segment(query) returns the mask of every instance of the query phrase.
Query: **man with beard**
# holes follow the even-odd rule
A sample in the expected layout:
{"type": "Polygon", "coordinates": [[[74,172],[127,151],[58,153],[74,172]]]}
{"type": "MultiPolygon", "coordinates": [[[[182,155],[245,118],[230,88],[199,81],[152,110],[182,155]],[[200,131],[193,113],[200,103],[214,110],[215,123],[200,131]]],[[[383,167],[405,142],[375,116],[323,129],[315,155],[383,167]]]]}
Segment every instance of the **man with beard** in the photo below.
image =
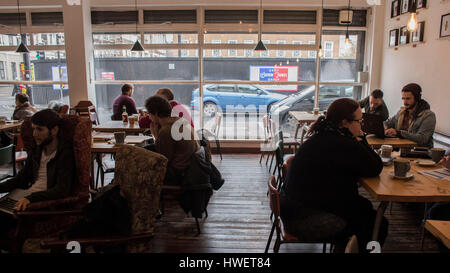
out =
{"type": "Polygon", "coordinates": [[[386,105],[383,99],[383,93],[380,89],[376,89],[371,92],[370,96],[367,97],[359,102],[360,107],[365,110],[365,113],[373,114],[381,116],[383,121],[387,120],[389,117],[389,113],[386,105]]]}
{"type": "MultiPolygon", "coordinates": [[[[31,118],[33,133],[33,137],[36,145],[28,156],[25,166],[22,169],[16,176],[0,184],[0,193],[4,193],[9,192],[8,196],[14,200],[18,200],[14,207],[15,210],[20,211],[26,210],[29,204],[34,202],[52,200],[66,197],[70,194],[75,177],[75,159],[72,145],[63,141],[59,136],[60,126],[62,121],[59,115],[51,109],[45,109],[34,114],[31,118]]],[[[0,238],[3,238],[3,234],[16,226],[16,220],[10,215],[0,212],[0,238]]]]}
{"type": "Polygon", "coordinates": [[[422,88],[417,84],[411,83],[402,88],[402,100],[404,105],[395,116],[391,117],[384,123],[386,135],[397,136],[411,140],[415,142],[420,146],[431,148],[433,147],[433,136],[436,124],[436,118],[435,113],[430,110],[430,106],[426,101],[421,98],[422,88]]]}

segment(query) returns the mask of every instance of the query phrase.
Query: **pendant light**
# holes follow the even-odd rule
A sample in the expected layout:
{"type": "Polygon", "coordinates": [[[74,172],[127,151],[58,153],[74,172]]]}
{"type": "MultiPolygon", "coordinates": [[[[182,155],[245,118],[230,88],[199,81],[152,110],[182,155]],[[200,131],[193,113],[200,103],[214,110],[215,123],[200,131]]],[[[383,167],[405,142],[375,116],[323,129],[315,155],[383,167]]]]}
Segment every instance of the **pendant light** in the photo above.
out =
{"type": "Polygon", "coordinates": [[[407,29],[411,32],[413,32],[417,30],[418,24],[416,12],[417,8],[417,0],[413,0],[411,3],[411,6],[409,7],[409,11],[411,14],[407,24],[407,29]]]}
{"type": "MultiPolygon", "coordinates": [[[[132,48],[131,49],[132,52],[140,52],[145,51],[142,45],[139,40],[139,38],[138,37],[132,48]]],[[[137,16],[136,25],[136,35],[138,35],[138,31],[137,29],[139,18],[139,14],[137,8],[137,0],[135,0],[135,8],[137,16]]]]}
{"type": "Polygon", "coordinates": [[[259,24],[258,41],[258,42],[255,48],[253,49],[256,51],[267,51],[267,49],[263,43],[261,39],[262,34],[261,31],[262,18],[261,18],[263,15],[262,4],[262,0],[260,0],[260,11],[261,11],[258,16],[259,24]]]}
{"type": "Polygon", "coordinates": [[[348,21],[347,25],[345,41],[345,47],[346,49],[350,49],[352,45],[351,41],[350,41],[348,29],[349,29],[350,22],[349,18],[350,12],[350,0],[348,2],[348,11],[347,9],[348,14],[348,18],[347,22],[348,21]]]}
{"type": "Polygon", "coordinates": [[[19,6],[20,6],[19,1],[20,0],[17,0],[18,18],[19,26],[19,30],[21,39],[21,43],[20,44],[16,50],[15,52],[18,53],[27,53],[31,52],[29,50],[23,41],[21,27],[21,18],[19,6]]]}
{"type": "Polygon", "coordinates": [[[322,14],[322,22],[320,32],[320,38],[319,47],[318,56],[319,58],[323,58],[324,56],[324,51],[322,47],[322,35],[323,29],[322,31],[323,27],[323,20],[324,8],[323,10],[324,4],[324,0],[322,0],[322,8],[321,6],[322,14]]]}

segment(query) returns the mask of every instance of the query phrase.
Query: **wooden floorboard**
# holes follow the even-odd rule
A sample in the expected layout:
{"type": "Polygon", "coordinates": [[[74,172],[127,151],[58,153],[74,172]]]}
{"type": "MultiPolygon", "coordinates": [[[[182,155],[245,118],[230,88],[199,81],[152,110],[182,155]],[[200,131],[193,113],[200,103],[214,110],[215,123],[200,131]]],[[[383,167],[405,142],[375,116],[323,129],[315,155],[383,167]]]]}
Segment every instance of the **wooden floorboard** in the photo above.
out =
{"type": "MultiPolygon", "coordinates": [[[[197,235],[196,226],[194,218],[186,216],[174,199],[165,202],[165,213],[156,225],[156,235],[152,243],[152,252],[162,253],[263,253],[271,227],[269,203],[267,195],[267,181],[270,175],[264,160],[259,165],[259,155],[251,154],[225,154],[222,161],[218,156],[214,156],[213,162],[221,172],[225,180],[223,187],[214,193],[210,200],[208,207],[208,218],[200,220],[201,234],[197,235]]],[[[423,216],[424,204],[403,204],[395,203],[391,213],[389,206],[385,215],[390,222],[389,234],[382,251],[394,253],[429,252],[438,252],[439,249],[435,239],[427,233],[423,249],[421,249],[421,220],[423,216]]],[[[280,253],[322,253],[322,244],[286,244],[281,246],[280,253]]],[[[373,201],[365,190],[360,187],[360,193],[371,200],[376,208],[379,203],[373,201]]]]}

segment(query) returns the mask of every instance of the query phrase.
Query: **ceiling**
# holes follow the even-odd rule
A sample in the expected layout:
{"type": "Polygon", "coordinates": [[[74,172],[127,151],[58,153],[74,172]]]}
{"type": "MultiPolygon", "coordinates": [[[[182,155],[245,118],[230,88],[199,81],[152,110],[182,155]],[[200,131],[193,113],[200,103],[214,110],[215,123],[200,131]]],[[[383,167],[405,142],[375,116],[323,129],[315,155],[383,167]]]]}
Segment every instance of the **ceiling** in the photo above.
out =
{"type": "MultiPolygon", "coordinates": [[[[169,6],[200,7],[204,6],[213,7],[233,7],[235,8],[240,6],[253,7],[251,6],[258,7],[260,4],[260,0],[194,0],[190,1],[182,0],[136,0],[138,5],[148,7],[169,6]]],[[[321,7],[321,0],[262,0],[263,6],[272,8],[277,7],[321,7]]],[[[50,8],[61,7],[64,0],[20,0],[20,8],[50,8]]],[[[103,8],[110,7],[134,7],[135,0],[90,0],[92,7],[99,7],[103,8]]],[[[338,8],[347,7],[348,1],[346,0],[324,0],[324,6],[330,8],[338,8]]],[[[351,0],[351,8],[365,8],[369,6],[367,2],[377,2],[377,0],[351,0]]],[[[0,9],[12,9],[17,8],[17,0],[1,0],[0,5],[0,9]]],[[[386,1],[384,0],[378,0],[378,2],[383,3],[386,1]]],[[[88,0],[79,0],[82,1],[90,1],[88,0]]],[[[75,0],[67,0],[71,2],[75,0]]]]}

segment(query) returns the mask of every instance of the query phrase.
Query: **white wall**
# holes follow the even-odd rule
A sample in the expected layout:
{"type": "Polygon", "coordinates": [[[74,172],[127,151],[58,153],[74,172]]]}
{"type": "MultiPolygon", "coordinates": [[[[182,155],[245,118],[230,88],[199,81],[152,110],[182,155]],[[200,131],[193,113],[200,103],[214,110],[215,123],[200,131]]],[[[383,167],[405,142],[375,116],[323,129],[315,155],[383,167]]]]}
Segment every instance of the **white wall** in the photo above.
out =
{"type": "Polygon", "coordinates": [[[418,9],[418,22],[425,21],[424,43],[414,47],[410,44],[399,46],[397,50],[388,47],[389,30],[406,26],[409,15],[405,14],[395,18],[390,18],[391,0],[387,0],[385,10],[385,26],[382,59],[382,63],[380,87],[385,93],[385,100],[387,104],[391,115],[395,114],[402,104],[401,99],[401,90],[404,85],[411,82],[416,82],[423,88],[422,97],[430,103],[432,110],[436,113],[437,119],[436,131],[450,136],[450,38],[439,39],[440,24],[441,16],[450,12],[450,1],[432,0],[428,0],[427,9],[418,9]]]}

